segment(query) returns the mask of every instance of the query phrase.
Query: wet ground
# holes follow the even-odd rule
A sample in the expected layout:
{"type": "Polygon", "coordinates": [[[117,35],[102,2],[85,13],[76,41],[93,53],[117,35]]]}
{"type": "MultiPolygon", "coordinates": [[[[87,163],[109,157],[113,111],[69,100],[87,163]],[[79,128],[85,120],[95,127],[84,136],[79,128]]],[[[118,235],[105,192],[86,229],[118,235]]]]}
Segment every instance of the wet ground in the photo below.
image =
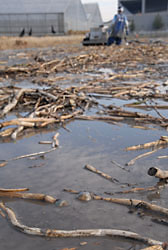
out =
{"type": "MultiPolygon", "coordinates": [[[[132,151],[125,151],[126,147],[158,140],[162,136],[167,136],[167,129],[154,125],[144,128],[137,127],[130,121],[115,124],[103,121],[88,121],[75,119],[66,124],[65,129],[60,124],[49,129],[38,130],[31,136],[24,136],[14,141],[1,139],[0,146],[0,160],[7,160],[19,156],[48,150],[51,146],[38,144],[42,141],[49,141],[55,133],[59,131],[59,147],[54,151],[41,157],[33,157],[24,159],[9,161],[7,165],[0,169],[1,188],[11,188],[28,187],[32,193],[43,193],[67,201],[69,205],[65,207],[59,207],[42,202],[5,198],[0,199],[16,212],[18,219],[25,225],[43,228],[63,229],[67,230],[78,229],[90,229],[111,228],[131,231],[156,240],[166,242],[168,237],[167,227],[152,221],[158,215],[149,213],[142,213],[138,210],[131,212],[128,207],[107,202],[92,200],[87,202],[76,200],[76,195],[64,191],[64,189],[71,189],[79,191],[88,191],[103,196],[112,197],[106,193],[114,193],[136,187],[147,187],[156,185],[158,180],[147,174],[148,168],[156,166],[167,171],[167,159],[158,159],[158,156],[167,155],[167,148],[162,149],[153,154],[136,161],[132,167],[125,164],[140,154],[150,150],[132,151]],[[117,179],[118,183],[111,182],[85,169],[85,164],[89,164],[117,179]]],[[[52,239],[26,235],[14,229],[6,219],[1,218],[0,223],[1,232],[0,237],[1,244],[0,249],[10,250],[14,249],[23,250],[31,249],[42,250],[76,249],[101,250],[143,249],[144,245],[136,241],[105,237],[75,238],[60,238],[52,239]]],[[[64,88],[70,85],[77,86],[89,81],[95,81],[108,77],[114,69],[107,66],[102,68],[101,65],[91,70],[76,74],[64,72],[58,73],[57,76],[65,78],[54,83],[64,88]]],[[[43,57],[52,59],[56,57],[64,58],[64,51],[56,47],[53,54],[50,49],[42,50],[10,51],[0,52],[2,64],[10,66],[24,64],[31,60],[30,56],[26,57],[27,53],[33,55],[41,53],[43,57]]],[[[144,200],[164,207],[168,207],[167,201],[168,197],[166,184],[163,189],[159,191],[124,194],[114,194],[113,197],[144,200]]],[[[2,78],[1,87],[10,85],[33,88],[51,88],[48,85],[37,83],[32,78],[22,79],[7,79],[2,78]]],[[[152,67],[160,69],[153,75],[149,78],[160,83],[158,89],[167,94],[167,61],[152,67]]],[[[113,98],[109,95],[89,93],[90,97],[95,99],[101,105],[114,105],[122,107],[126,104],[136,100],[124,100],[113,98]]],[[[79,47],[72,49],[72,55],[78,55],[82,50],[86,51],[91,49],[79,47]]],[[[154,102],[160,105],[167,104],[167,100],[157,99],[146,102],[154,102]]],[[[158,117],[158,113],[153,109],[140,111],[158,117]]],[[[98,109],[94,107],[86,111],[86,115],[94,115],[98,109]]],[[[158,111],[162,116],[167,117],[168,113],[167,109],[162,109],[158,111]]],[[[12,113],[4,119],[9,120],[17,114],[12,113]]],[[[131,111],[139,111],[138,109],[127,109],[131,111]]]]}

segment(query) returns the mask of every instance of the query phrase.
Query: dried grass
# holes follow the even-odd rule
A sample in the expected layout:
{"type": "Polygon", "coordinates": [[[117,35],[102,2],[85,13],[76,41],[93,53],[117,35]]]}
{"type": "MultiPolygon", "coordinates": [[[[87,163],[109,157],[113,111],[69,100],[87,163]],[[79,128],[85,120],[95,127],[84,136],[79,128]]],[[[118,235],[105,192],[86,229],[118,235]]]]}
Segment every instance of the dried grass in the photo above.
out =
{"type": "Polygon", "coordinates": [[[84,35],[81,34],[79,35],[58,36],[54,36],[36,37],[21,37],[23,38],[15,37],[10,37],[4,36],[0,37],[0,50],[14,49],[33,48],[39,48],[52,47],[58,45],[67,45],[71,44],[71,45],[75,44],[79,44],[82,42],[84,35]]]}

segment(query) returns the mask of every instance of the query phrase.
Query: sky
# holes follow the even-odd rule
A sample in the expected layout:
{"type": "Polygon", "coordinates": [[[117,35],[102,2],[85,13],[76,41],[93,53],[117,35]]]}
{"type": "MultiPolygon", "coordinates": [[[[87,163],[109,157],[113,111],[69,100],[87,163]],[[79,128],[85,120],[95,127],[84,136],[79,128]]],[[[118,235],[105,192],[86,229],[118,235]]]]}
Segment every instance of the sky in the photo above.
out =
{"type": "Polygon", "coordinates": [[[93,3],[97,2],[99,4],[99,8],[102,16],[103,21],[108,21],[112,19],[114,15],[115,13],[116,15],[118,0],[83,0],[80,2],[85,3],[93,3]]]}

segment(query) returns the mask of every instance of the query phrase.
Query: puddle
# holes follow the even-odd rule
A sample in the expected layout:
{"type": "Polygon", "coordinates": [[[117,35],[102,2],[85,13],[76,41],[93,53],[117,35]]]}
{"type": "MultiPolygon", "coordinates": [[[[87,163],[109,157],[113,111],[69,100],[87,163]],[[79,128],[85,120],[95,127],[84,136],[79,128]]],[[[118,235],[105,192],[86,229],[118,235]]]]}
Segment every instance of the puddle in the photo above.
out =
{"type": "MultiPolygon", "coordinates": [[[[76,229],[89,229],[110,228],[132,231],[153,239],[163,241],[167,238],[167,228],[160,224],[156,224],[152,221],[152,217],[146,214],[141,215],[138,211],[131,213],[128,207],[102,201],[93,200],[85,203],[76,199],[76,195],[64,191],[65,188],[80,191],[87,191],[95,193],[99,195],[110,197],[105,194],[107,191],[113,193],[135,187],[146,187],[155,185],[157,180],[147,175],[148,168],[157,166],[162,169],[167,169],[167,160],[156,158],[161,155],[167,155],[167,149],[158,150],[157,152],[141,159],[137,160],[133,166],[126,166],[126,163],[140,154],[147,152],[147,150],[135,151],[125,151],[126,147],[130,146],[158,140],[162,136],[167,136],[167,131],[158,127],[153,130],[146,130],[138,128],[133,128],[133,124],[130,122],[115,124],[109,122],[97,121],[83,121],[75,120],[68,123],[65,128],[58,126],[53,127],[48,130],[44,129],[37,131],[28,136],[25,134],[22,138],[15,141],[5,140],[0,142],[0,160],[7,160],[18,156],[49,150],[51,145],[42,145],[38,143],[41,141],[50,141],[55,133],[59,132],[59,140],[60,146],[54,151],[42,157],[30,158],[10,161],[6,166],[0,169],[1,173],[0,178],[2,188],[17,188],[24,187],[29,188],[31,193],[44,193],[68,201],[69,206],[60,208],[40,202],[1,198],[10,207],[15,210],[19,219],[23,224],[43,228],[53,228],[69,230],[76,229]],[[117,179],[119,183],[113,183],[83,168],[87,163],[117,179]],[[122,184],[127,183],[130,187],[122,184]]],[[[5,219],[0,219],[1,233],[1,248],[6,250],[15,249],[21,250],[32,248],[38,250],[55,249],[64,249],[71,248],[77,249],[98,250],[141,249],[146,246],[134,241],[116,239],[112,239],[108,237],[74,238],[64,239],[63,238],[51,239],[26,235],[16,230],[7,223],[5,219]],[[82,246],[82,242],[87,243],[82,246]]],[[[168,197],[166,188],[158,192],[143,192],[120,195],[115,195],[115,197],[144,200],[167,208],[167,201],[168,197]]],[[[113,98],[109,95],[99,95],[90,93],[89,96],[99,102],[99,105],[116,105],[130,111],[142,112],[157,116],[156,111],[144,110],[130,108],[123,106],[126,104],[136,102],[136,100],[122,100],[113,98]]],[[[75,76],[71,75],[71,80],[63,84],[64,87],[74,85],[78,85],[80,81],[86,80],[89,74],[85,74],[86,79],[79,75],[75,76]]],[[[34,84],[29,80],[24,80],[17,84],[18,87],[39,88],[49,88],[46,86],[41,86],[34,84]]],[[[112,73],[111,69],[101,68],[98,73],[108,74],[112,73]]],[[[99,110],[92,108],[86,114],[93,115],[99,110]]],[[[167,110],[163,110],[159,111],[163,116],[167,116],[167,110]]],[[[157,100],[158,105],[167,104],[167,102],[157,100]]],[[[6,86],[7,82],[4,82],[2,86],[6,86]]],[[[162,85],[163,91],[167,91],[162,85]]],[[[21,115],[25,116],[24,111],[21,115]]],[[[7,120],[12,117],[6,117],[7,120]]]]}
{"type": "MultiPolygon", "coordinates": [[[[125,125],[117,126],[102,122],[85,122],[76,121],[71,123],[67,126],[68,132],[61,128],[57,131],[59,132],[60,148],[42,158],[32,159],[24,159],[10,162],[7,166],[1,169],[1,186],[4,188],[10,188],[26,187],[30,188],[30,192],[44,193],[68,201],[69,207],[57,208],[53,205],[47,205],[25,201],[17,201],[7,200],[8,205],[14,209],[22,222],[31,226],[35,226],[45,228],[69,229],[86,228],[116,228],[126,230],[131,230],[141,234],[146,231],[145,236],[153,238],[156,234],[158,240],[164,240],[167,236],[167,230],[160,226],[155,227],[150,217],[146,216],[139,218],[137,212],[133,214],[129,214],[129,208],[118,205],[97,201],[92,201],[85,203],[77,200],[75,195],[63,192],[63,188],[74,189],[80,191],[88,191],[105,196],[104,192],[113,192],[121,190],[121,186],[110,182],[93,173],[87,171],[83,168],[87,164],[93,165],[98,169],[116,178],[122,183],[131,183],[140,186],[152,186],[157,182],[146,174],[149,167],[158,166],[165,169],[167,165],[166,161],[160,161],[156,159],[157,155],[166,153],[166,149],[151,156],[138,161],[135,165],[128,168],[130,172],[126,172],[113,164],[112,160],[123,166],[128,161],[136,156],[138,152],[125,152],[124,148],[128,146],[155,140],[168,133],[161,131],[144,131],[137,129],[133,129],[125,125]]],[[[56,247],[63,248],[70,246],[79,246],[80,242],[87,241],[87,249],[97,249],[93,242],[100,242],[98,249],[104,250],[104,243],[107,249],[112,249],[109,247],[126,247],[134,245],[136,242],[116,241],[106,238],[58,239],[46,240],[39,237],[35,238],[24,235],[7,226],[6,221],[1,220],[1,229],[3,225],[1,237],[4,237],[2,246],[6,249],[11,249],[7,239],[4,235],[11,233],[15,243],[15,247],[19,249],[29,248],[32,244],[36,246],[36,249],[51,249],[56,247]]],[[[30,138],[25,138],[15,143],[11,143],[1,144],[0,159],[8,159],[20,155],[48,150],[49,146],[41,145],[38,142],[42,140],[50,140],[56,131],[38,134],[30,138]]],[[[153,193],[126,194],[123,198],[135,198],[149,201],[148,196],[153,193]]],[[[151,201],[162,205],[166,203],[167,193],[165,189],[156,200],[155,196],[151,201]]],[[[141,249],[138,243],[136,249],[141,249]]]]}

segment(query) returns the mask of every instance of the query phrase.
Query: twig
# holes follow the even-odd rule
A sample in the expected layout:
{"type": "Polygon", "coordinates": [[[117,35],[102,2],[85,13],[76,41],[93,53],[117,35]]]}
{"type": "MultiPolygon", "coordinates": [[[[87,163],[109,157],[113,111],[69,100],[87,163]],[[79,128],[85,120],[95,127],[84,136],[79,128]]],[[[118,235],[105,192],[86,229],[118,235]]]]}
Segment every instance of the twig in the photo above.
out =
{"type": "Polygon", "coordinates": [[[118,167],[125,171],[130,172],[130,170],[125,168],[115,161],[113,160],[111,160],[111,164],[112,163],[118,167]]]}
{"type": "Polygon", "coordinates": [[[56,150],[56,148],[52,148],[52,149],[45,151],[34,153],[25,155],[19,156],[3,161],[5,162],[0,163],[4,166],[10,161],[12,161],[22,159],[31,157],[36,156],[43,155],[51,152],[55,150],[56,150]]]}

